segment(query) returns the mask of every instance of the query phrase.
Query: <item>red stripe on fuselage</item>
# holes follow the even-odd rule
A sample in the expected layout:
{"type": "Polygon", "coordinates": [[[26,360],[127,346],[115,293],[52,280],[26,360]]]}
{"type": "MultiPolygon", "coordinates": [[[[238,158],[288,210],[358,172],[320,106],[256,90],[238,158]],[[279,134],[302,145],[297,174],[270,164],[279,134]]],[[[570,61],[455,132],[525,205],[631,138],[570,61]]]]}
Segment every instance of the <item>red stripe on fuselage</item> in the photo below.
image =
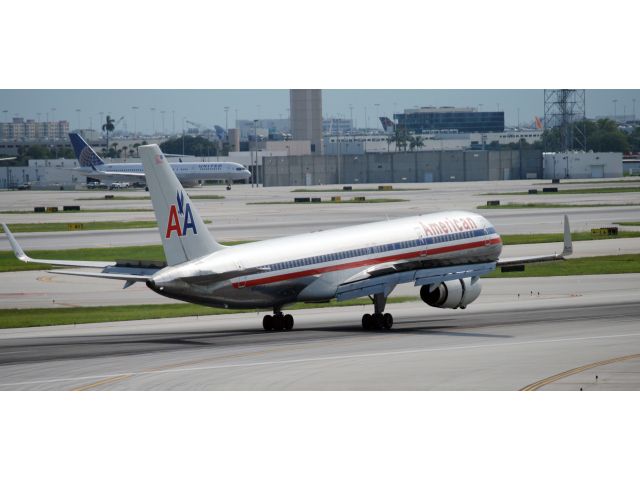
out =
{"type": "MultiPolygon", "coordinates": [[[[232,284],[234,288],[244,287],[248,287],[270,283],[274,283],[287,280],[320,274],[333,271],[349,269],[358,267],[378,264],[396,260],[401,260],[424,256],[424,250],[414,251],[390,256],[367,259],[341,264],[315,268],[302,271],[288,273],[241,282],[236,282],[232,284]]],[[[462,244],[452,245],[429,249],[427,252],[427,256],[474,248],[501,243],[500,237],[491,239],[462,244]]]]}

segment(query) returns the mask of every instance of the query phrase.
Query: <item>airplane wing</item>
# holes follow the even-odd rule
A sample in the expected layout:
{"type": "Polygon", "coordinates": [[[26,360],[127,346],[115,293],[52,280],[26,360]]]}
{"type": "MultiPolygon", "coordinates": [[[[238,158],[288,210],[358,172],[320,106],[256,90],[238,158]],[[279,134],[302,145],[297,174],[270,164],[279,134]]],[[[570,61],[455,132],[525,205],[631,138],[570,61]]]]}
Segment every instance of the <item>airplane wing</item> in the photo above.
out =
{"type": "Polygon", "coordinates": [[[522,265],[528,263],[535,263],[551,261],[564,260],[565,258],[573,253],[571,234],[568,215],[564,215],[564,245],[562,253],[549,255],[536,256],[514,257],[500,258],[497,263],[497,267],[511,266],[516,265],[522,265]]]}
{"type": "Polygon", "coordinates": [[[563,260],[573,252],[568,215],[564,216],[564,248],[561,254],[535,256],[502,258],[495,262],[461,265],[433,268],[421,268],[420,262],[390,263],[376,265],[364,270],[351,277],[337,287],[336,298],[340,301],[378,294],[389,295],[397,284],[413,282],[415,286],[430,285],[434,288],[442,282],[466,278],[478,277],[490,273],[498,267],[518,265],[530,263],[563,260]]]}
{"type": "Polygon", "coordinates": [[[134,282],[145,282],[150,279],[153,274],[164,267],[161,265],[128,265],[124,266],[114,262],[90,261],[80,261],[49,259],[39,259],[29,257],[23,250],[6,224],[2,222],[2,227],[8,238],[15,256],[21,261],[27,263],[33,263],[57,266],[67,266],[103,269],[99,272],[91,271],[57,270],[52,273],[92,277],[117,280],[123,280],[126,282],[124,288],[131,286],[134,282]]]}

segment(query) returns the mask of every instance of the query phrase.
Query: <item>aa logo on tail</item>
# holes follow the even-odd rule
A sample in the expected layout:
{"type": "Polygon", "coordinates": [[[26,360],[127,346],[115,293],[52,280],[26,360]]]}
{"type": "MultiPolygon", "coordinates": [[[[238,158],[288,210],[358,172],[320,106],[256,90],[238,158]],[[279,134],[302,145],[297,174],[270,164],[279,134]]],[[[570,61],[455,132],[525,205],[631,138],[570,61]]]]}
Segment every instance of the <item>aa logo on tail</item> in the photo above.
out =
{"type": "Polygon", "coordinates": [[[171,238],[172,233],[176,232],[179,237],[187,235],[189,229],[193,230],[193,235],[197,235],[196,227],[191,209],[189,203],[184,201],[184,191],[177,191],[177,205],[175,204],[170,205],[169,215],[165,237],[167,239],[171,238]],[[181,223],[181,217],[182,219],[182,226],[181,223]]]}

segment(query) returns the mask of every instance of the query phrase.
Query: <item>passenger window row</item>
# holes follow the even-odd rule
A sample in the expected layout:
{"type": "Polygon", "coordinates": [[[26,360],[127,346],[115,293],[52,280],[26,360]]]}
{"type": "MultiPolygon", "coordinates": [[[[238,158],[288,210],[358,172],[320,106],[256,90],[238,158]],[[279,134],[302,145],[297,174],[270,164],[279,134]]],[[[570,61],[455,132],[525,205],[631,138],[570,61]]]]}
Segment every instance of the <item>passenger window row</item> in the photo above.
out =
{"type": "MultiPolygon", "coordinates": [[[[268,265],[269,270],[272,271],[308,266],[367,255],[389,252],[390,251],[412,248],[422,245],[426,245],[463,239],[472,238],[478,234],[484,234],[482,230],[469,231],[431,237],[422,238],[418,240],[406,241],[358,249],[330,254],[322,255],[268,265]]],[[[486,230],[489,233],[495,233],[495,229],[491,228],[486,230]]]]}

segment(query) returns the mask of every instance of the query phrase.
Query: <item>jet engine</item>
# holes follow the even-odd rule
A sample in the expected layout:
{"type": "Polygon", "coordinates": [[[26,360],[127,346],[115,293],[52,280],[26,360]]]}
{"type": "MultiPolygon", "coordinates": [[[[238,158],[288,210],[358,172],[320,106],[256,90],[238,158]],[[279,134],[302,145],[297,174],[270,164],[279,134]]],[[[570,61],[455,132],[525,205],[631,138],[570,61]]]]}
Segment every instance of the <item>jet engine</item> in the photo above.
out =
{"type": "Polygon", "coordinates": [[[463,309],[478,298],[481,292],[481,287],[478,277],[472,278],[466,278],[448,281],[438,284],[433,290],[431,285],[425,285],[421,287],[420,294],[421,299],[430,306],[440,308],[448,308],[452,309],[461,308],[463,309]]]}

